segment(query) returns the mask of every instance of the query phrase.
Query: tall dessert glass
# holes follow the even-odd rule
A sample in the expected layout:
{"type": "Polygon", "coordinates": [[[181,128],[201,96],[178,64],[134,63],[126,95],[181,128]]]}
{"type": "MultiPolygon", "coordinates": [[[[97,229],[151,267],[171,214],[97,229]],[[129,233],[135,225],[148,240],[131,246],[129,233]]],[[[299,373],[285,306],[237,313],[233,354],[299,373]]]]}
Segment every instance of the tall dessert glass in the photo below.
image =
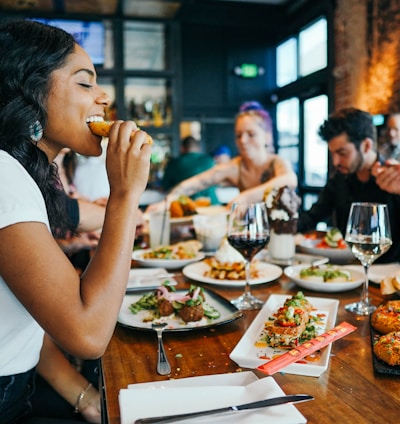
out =
{"type": "Polygon", "coordinates": [[[370,303],[368,295],[368,271],[371,264],[389,249],[392,243],[390,225],[387,205],[375,203],[352,203],[347,224],[345,239],[355,257],[360,261],[363,266],[365,274],[365,280],[360,301],[345,306],[345,309],[358,315],[368,315],[374,311],[376,307],[370,303]]]}
{"type": "Polygon", "coordinates": [[[244,293],[238,298],[231,301],[239,310],[245,310],[260,309],[265,302],[253,296],[250,290],[250,279],[251,281],[250,269],[251,261],[257,253],[267,245],[270,237],[266,204],[262,203],[233,203],[229,218],[228,229],[228,241],[232,247],[241,253],[245,260],[246,281],[244,293]]]}

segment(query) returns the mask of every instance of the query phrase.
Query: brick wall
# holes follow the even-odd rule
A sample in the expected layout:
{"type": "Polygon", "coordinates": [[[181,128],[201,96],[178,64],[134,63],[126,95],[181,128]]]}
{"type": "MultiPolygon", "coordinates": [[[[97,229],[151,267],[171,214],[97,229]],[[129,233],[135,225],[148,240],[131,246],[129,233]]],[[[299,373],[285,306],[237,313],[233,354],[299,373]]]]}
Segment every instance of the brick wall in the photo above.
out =
{"type": "Polygon", "coordinates": [[[380,113],[384,114],[400,110],[400,0],[337,0],[335,14],[335,64],[332,75],[335,79],[335,110],[343,107],[354,106],[375,114],[380,113]]]}

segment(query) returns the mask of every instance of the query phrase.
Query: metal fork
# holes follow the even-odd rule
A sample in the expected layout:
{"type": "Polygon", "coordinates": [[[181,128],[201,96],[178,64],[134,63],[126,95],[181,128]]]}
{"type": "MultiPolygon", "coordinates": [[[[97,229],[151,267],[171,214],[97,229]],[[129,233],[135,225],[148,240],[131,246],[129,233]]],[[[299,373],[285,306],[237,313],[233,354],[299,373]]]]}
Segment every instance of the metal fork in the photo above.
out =
{"type": "Polygon", "coordinates": [[[167,375],[171,373],[171,368],[166,355],[163,343],[162,337],[162,333],[167,323],[152,323],[152,328],[156,331],[157,335],[158,345],[157,371],[161,375],[167,375]]]}

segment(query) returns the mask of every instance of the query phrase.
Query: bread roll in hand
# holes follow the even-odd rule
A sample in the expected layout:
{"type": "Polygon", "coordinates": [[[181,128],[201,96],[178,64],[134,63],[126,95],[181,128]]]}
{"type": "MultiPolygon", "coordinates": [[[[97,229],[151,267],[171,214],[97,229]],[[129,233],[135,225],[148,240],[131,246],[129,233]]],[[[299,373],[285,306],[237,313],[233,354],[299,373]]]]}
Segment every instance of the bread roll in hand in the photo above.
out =
{"type": "MultiPolygon", "coordinates": [[[[107,121],[92,121],[87,123],[90,129],[95,135],[103,137],[109,137],[111,127],[112,127],[113,122],[107,121]]],[[[146,144],[151,144],[153,143],[153,139],[148,135],[147,136],[146,144]]],[[[136,130],[132,133],[134,134],[137,130],[136,130]]]]}

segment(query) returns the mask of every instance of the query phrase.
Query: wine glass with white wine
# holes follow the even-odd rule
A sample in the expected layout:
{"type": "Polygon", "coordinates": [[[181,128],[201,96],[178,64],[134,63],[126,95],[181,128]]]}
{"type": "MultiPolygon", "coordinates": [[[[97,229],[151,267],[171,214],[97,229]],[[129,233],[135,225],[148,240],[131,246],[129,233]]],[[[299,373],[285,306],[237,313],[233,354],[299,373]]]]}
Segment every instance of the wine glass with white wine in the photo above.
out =
{"type": "Polygon", "coordinates": [[[231,301],[239,310],[250,310],[259,309],[263,306],[264,302],[251,294],[250,289],[250,279],[251,281],[250,268],[251,262],[255,255],[265,247],[269,241],[270,235],[266,203],[249,203],[243,202],[233,204],[229,218],[228,229],[228,241],[232,247],[242,254],[245,260],[245,271],[246,275],[245,290],[243,294],[238,298],[231,301]]]}
{"type": "Polygon", "coordinates": [[[388,250],[392,243],[388,209],[386,204],[362,202],[360,203],[352,203],[347,224],[345,239],[355,257],[360,261],[364,269],[365,275],[365,280],[360,301],[345,306],[345,309],[358,315],[368,315],[373,312],[377,308],[369,302],[368,291],[368,271],[371,264],[388,250]]]}

